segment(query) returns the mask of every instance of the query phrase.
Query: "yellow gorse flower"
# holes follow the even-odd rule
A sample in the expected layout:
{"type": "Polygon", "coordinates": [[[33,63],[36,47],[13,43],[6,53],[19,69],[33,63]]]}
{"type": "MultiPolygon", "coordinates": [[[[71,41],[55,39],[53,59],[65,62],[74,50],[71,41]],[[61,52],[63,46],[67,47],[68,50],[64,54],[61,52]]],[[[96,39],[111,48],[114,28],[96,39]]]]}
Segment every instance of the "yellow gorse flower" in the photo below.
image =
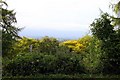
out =
{"type": "Polygon", "coordinates": [[[83,51],[85,48],[86,47],[82,44],[78,42],[80,41],[74,40],[70,40],[66,41],[60,44],[66,46],[71,49],[75,52],[79,53],[83,51]]]}

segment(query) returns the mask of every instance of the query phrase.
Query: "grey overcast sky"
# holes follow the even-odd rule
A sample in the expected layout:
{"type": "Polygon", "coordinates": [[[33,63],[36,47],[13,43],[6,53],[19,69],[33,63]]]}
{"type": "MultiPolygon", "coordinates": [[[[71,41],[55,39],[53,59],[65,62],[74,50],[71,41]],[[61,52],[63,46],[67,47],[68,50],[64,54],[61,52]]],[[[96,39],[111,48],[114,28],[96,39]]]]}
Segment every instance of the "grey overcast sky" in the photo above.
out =
{"type": "Polygon", "coordinates": [[[100,12],[99,8],[100,9],[105,12],[110,12],[109,3],[110,5],[111,0],[6,0],[9,6],[9,9],[14,9],[16,13],[16,17],[18,22],[17,25],[20,27],[24,27],[26,28],[19,33],[22,36],[32,37],[37,38],[45,36],[48,36],[60,38],[78,38],[83,36],[89,33],[89,26],[93,21],[95,18],[99,17],[100,12]]]}

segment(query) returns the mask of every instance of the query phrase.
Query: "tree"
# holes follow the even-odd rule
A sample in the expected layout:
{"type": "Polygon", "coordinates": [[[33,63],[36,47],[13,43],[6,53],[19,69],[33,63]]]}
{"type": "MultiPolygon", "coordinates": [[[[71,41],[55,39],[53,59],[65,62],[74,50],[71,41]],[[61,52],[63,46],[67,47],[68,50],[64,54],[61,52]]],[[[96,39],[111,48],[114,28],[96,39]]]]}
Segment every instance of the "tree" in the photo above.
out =
{"type": "Polygon", "coordinates": [[[103,58],[102,60],[104,63],[104,65],[103,72],[108,73],[120,73],[119,68],[120,70],[120,36],[116,30],[114,30],[114,26],[110,23],[112,23],[111,17],[108,15],[110,14],[105,13],[101,14],[101,17],[95,20],[91,25],[91,30],[93,35],[98,38],[101,42],[101,48],[103,55],[104,60],[103,58]]]}
{"type": "Polygon", "coordinates": [[[59,41],[55,38],[46,36],[42,38],[39,42],[39,49],[38,47],[39,51],[40,52],[44,53],[48,53],[52,54],[56,53],[59,46],[59,41]]]}
{"type": "Polygon", "coordinates": [[[120,1],[119,1],[115,4],[111,4],[113,11],[114,12],[116,12],[114,13],[118,16],[117,17],[113,16],[112,17],[114,27],[117,27],[116,30],[117,31],[120,33],[120,1]]]}
{"type": "Polygon", "coordinates": [[[120,2],[119,0],[117,4],[116,3],[114,7],[114,11],[117,15],[120,10],[120,2]]]}
{"type": "Polygon", "coordinates": [[[0,22],[0,26],[2,29],[2,55],[4,56],[8,56],[9,54],[9,52],[12,46],[16,40],[16,39],[20,38],[18,35],[18,31],[22,30],[21,29],[14,26],[15,24],[16,22],[17,24],[16,16],[15,18],[16,12],[15,14],[13,10],[8,10],[7,8],[7,3],[3,1],[0,1],[0,5],[4,6],[2,5],[6,6],[6,8],[1,7],[0,10],[1,8],[1,13],[0,11],[2,19],[0,22]]]}
{"type": "Polygon", "coordinates": [[[117,5],[116,3],[114,7],[114,11],[117,15],[117,18],[113,17],[115,18],[113,18],[115,26],[117,26],[117,30],[116,31],[118,35],[119,39],[120,37],[120,1],[118,1],[117,5]]]}
{"type": "Polygon", "coordinates": [[[101,55],[102,57],[101,50],[101,43],[97,38],[88,36],[86,36],[81,39],[83,39],[87,38],[90,40],[85,41],[87,40],[83,40],[86,42],[83,42],[87,44],[87,45],[85,49],[85,51],[83,55],[83,59],[82,57],[83,64],[85,68],[85,72],[87,73],[91,73],[89,74],[93,73],[96,74],[94,73],[99,73],[102,69],[102,64],[103,64],[101,60],[101,55]]]}

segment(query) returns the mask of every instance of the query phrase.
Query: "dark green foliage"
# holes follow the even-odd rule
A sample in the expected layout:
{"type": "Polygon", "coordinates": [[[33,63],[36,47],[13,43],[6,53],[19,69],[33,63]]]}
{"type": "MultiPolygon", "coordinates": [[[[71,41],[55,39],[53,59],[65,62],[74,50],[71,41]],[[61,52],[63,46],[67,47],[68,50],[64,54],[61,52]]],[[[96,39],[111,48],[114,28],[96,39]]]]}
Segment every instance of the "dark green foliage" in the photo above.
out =
{"type": "Polygon", "coordinates": [[[115,31],[117,30],[114,30],[113,24],[112,26],[111,23],[112,22],[110,16],[106,13],[105,13],[101,15],[101,18],[97,19],[96,20],[96,21],[91,24],[91,29],[94,36],[98,38],[101,42],[101,48],[103,57],[102,61],[104,62],[104,67],[103,72],[106,73],[112,74],[116,73],[120,73],[119,68],[120,70],[120,35],[118,31],[120,30],[115,31]]]}
{"type": "Polygon", "coordinates": [[[69,74],[82,73],[84,73],[84,69],[82,61],[82,56],[78,54],[71,54],[73,53],[65,54],[61,53],[61,54],[54,55],[57,57],[57,63],[56,61],[57,67],[57,71],[58,73],[69,74]]]}
{"type": "Polygon", "coordinates": [[[36,75],[32,76],[34,75],[28,76],[8,76],[2,77],[2,80],[27,80],[25,79],[34,80],[71,80],[69,79],[75,80],[79,80],[84,79],[82,80],[86,79],[84,80],[89,79],[90,79],[90,78],[94,80],[93,78],[105,78],[109,80],[113,80],[114,79],[118,80],[120,77],[120,75],[110,75],[96,74],[73,74],[75,75],[71,74],[73,75],[67,74],[46,74],[48,75],[42,74],[38,74],[36,75]]]}
{"type": "Polygon", "coordinates": [[[43,37],[39,42],[39,47],[38,45],[39,52],[45,53],[43,52],[48,53],[52,53],[52,54],[57,52],[57,49],[59,45],[59,41],[55,38],[50,37],[52,38],[45,36],[47,37],[43,37]]]}
{"type": "MultiPolygon", "coordinates": [[[[16,19],[15,14],[17,14],[12,11],[14,10],[9,10],[2,8],[0,8],[1,10],[0,9],[1,13],[0,11],[2,19],[0,22],[0,28],[2,28],[2,52],[3,56],[9,56],[8,52],[9,54],[9,51],[16,40],[17,39],[19,38],[18,34],[18,30],[19,31],[21,30],[13,25],[17,22],[16,19]]],[[[0,1],[0,5],[3,4],[8,5],[4,2],[0,1]]]]}
{"type": "Polygon", "coordinates": [[[70,52],[70,50],[67,46],[61,45],[60,46],[61,42],[58,47],[57,50],[57,54],[62,54],[60,53],[68,54],[73,52],[70,52]]]}
{"type": "Polygon", "coordinates": [[[114,35],[110,34],[111,33],[115,32],[113,30],[113,26],[111,24],[110,18],[108,14],[106,13],[100,16],[102,17],[97,19],[91,24],[91,30],[93,35],[97,37],[99,40],[103,40],[105,42],[106,41],[107,43],[107,40],[110,40],[108,39],[114,35]]]}
{"type": "Polygon", "coordinates": [[[25,54],[20,54],[18,55],[13,59],[8,62],[9,63],[4,64],[3,69],[3,76],[7,75],[10,76],[10,75],[15,76],[19,75],[23,76],[30,75],[42,74],[46,74],[55,73],[53,74],[60,73],[70,74],[79,73],[83,73],[84,68],[82,66],[81,60],[81,56],[76,54],[77,55],[73,54],[63,54],[49,55],[41,53],[25,53],[27,54],[23,53],[25,54]]]}

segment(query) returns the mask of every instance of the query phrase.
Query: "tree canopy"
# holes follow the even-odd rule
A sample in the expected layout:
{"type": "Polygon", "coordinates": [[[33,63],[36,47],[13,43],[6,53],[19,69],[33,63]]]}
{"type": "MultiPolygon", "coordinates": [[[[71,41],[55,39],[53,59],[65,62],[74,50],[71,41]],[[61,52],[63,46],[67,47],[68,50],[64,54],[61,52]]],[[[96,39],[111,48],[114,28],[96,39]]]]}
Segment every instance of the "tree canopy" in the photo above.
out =
{"type": "Polygon", "coordinates": [[[120,64],[120,58],[119,60],[120,54],[120,36],[118,32],[119,30],[120,29],[116,30],[118,31],[114,30],[114,26],[111,24],[112,22],[110,15],[106,13],[103,13],[100,18],[96,19],[91,25],[91,30],[93,35],[96,37],[102,42],[101,47],[102,53],[104,53],[103,56],[105,58],[104,62],[105,61],[104,65],[105,65],[104,71],[110,73],[108,72],[115,73],[119,73],[118,68],[119,70],[120,64]]]}
{"type": "Polygon", "coordinates": [[[14,43],[15,40],[16,42],[16,39],[20,38],[18,35],[18,31],[19,31],[22,29],[15,27],[16,22],[17,24],[16,16],[15,18],[16,12],[15,14],[14,10],[8,10],[7,7],[8,6],[6,2],[2,1],[0,1],[0,5],[2,5],[1,9],[0,7],[1,11],[0,13],[1,13],[2,20],[0,22],[0,26],[2,30],[2,52],[3,56],[7,55],[9,53],[10,49],[14,43]],[[6,8],[3,8],[3,6],[6,6],[6,8]]]}

